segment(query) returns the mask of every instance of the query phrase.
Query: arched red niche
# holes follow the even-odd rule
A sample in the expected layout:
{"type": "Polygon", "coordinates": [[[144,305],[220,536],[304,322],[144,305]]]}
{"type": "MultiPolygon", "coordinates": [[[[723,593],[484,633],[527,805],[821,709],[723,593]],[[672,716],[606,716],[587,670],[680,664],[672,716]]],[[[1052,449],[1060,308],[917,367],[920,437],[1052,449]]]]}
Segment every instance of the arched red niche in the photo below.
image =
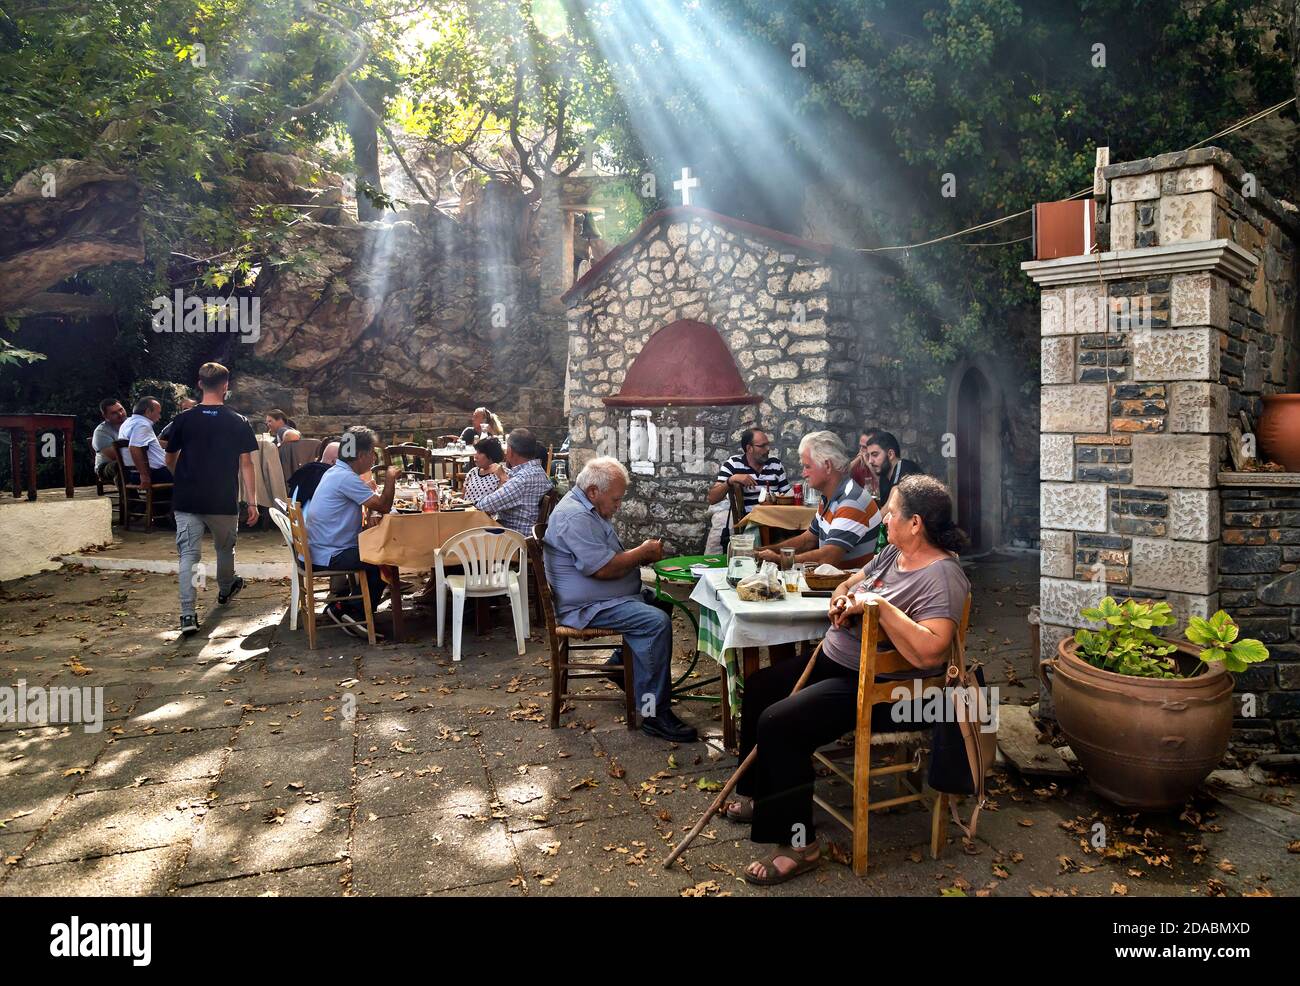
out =
{"type": "Polygon", "coordinates": [[[761,403],[762,397],[748,393],[729,349],[715,328],[707,324],[691,320],[678,320],[654,333],[630,365],[619,394],[602,399],[607,407],[715,406],[761,403]]]}

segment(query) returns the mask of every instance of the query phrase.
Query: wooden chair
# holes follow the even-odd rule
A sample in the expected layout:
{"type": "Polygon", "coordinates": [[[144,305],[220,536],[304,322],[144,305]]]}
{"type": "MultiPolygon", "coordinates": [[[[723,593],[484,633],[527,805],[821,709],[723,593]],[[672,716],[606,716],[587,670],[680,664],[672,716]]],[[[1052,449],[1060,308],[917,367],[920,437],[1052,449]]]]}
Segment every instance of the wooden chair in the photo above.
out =
{"type": "MultiPolygon", "coordinates": [[[[538,508],[537,523],[543,525],[547,523],[552,512],[562,497],[558,489],[552,488],[542,495],[539,501],[538,508]]],[[[537,621],[541,622],[541,603],[537,583],[536,577],[529,585],[529,600],[530,612],[537,612],[537,621]]]]}
{"type": "Polygon", "coordinates": [[[411,444],[399,444],[386,447],[385,454],[389,464],[398,466],[405,476],[423,479],[433,478],[433,457],[427,447],[411,444]]]}
{"type": "Polygon", "coordinates": [[[727,483],[727,491],[731,512],[731,524],[733,532],[740,530],[737,526],[748,512],[745,506],[742,489],[737,484],[727,483]]]}
{"type": "Polygon", "coordinates": [[[557,489],[553,488],[544,493],[539,499],[537,519],[537,523],[542,524],[547,523],[552,512],[561,499],[561,495],[557,489]]]}
{"type": "Polygon", "coordinates": [[[118,454],[119,465],[115,475],[115,483],[118,496],[119,521],[124,530],[129,530],[133,514],[143,519],[145,532],[151,531],[154,519],[171,515],[172,483],[152,483],[149,487],[127,482],[125,463],[133,461],[128,450],[129,440],[119,439],[112,443],[118,454]],[[154,509],[165,506],[161,511],[154,509]]]}
{"type": "Polygon", "coordinates": [[[596,677],[608,680],[602,672],[621,670],[623,674],[623,696],[627,729],[636,729],[636,711],[633,677],[633,654],[625,645],[620,631],[592,626],[581,629],[565,626],[557,622],[551,590],[546,576],[542,546],[547,527],[544,522],[533,527],[533,535],[526,540],[529,559],[534,571],[551,653],[551,699],[550,728],[558,728],[561,709],[566,698],[578,698],[584,701],[618,701],[620,696],[613,694],[580,694],[567,692],[569,681],[596,677]],[[623,659],[620,664],[579,663],[572,660],[572,651],[610,650],[616,646],[622,648],[623,659]],[[601,638],[618,638],[615,643],[590,643],[601,638]]]}
{"type": "Polygon", "coordinates": [[[309,649],[316,648],[316,604],[359,599],[363,601],[368,642],[373,646],[376,642],[374,605],[364,573],[315,567],[312,563],[301,505],[295,500],[288,504],[287,513],[274,506],[268,511],[291,551],[295,584],[291,597],[290,629],[296,629],[299,613],[305,617],[309,649]],[[336,594],[326,588],[324,596],[317,596],[316,579],[355,575],[360,585],[360,593],[336,594]]]}
{"type": "Polygon", "coordinates": [[[566,451],[554,452],[554,445],[549,445],[548,449],[546,463],[546,472],[548,476],[555,478],[555,474],[554,470],[557,465],[564,464],[566,478],[567,476],[567,467],[570,457],[570,453],[566,451]]]}
{"type": "MultiPolygon", "coordinates": [[[[918,680],[920,674],[898,651],[879,648],[880,633],[878,604],[868,603],[863,615],[858,691],[857,721],[852,746],[843,752],[853,754],[852,774],[834,762],[840,758],[824,749],[813,754],[815,760],[849,785],[853,801],[851,822],[824,798],[814,794],[814,801],[848,829],[853,835],[852,863],[855,874],[862,877],[867,870],[869,813],[912,803],[931,802],[931,858],[938,858],[946,828],[947,794],[923,790],[926,761],[922,751],[929,738],[929,729],[893,731],[872,734],[872,706],[893,704],[899,685],[916,690],[928,686],[941,686],[947,666],[946,662],[929,678],[918,680]],[[884,800],[871,801],[870,779],[893,775],[899,795],[884,800]],[[872,747],[894,746],[904,754],[900,762],[873,768],[870,762],[872,747]]],[[[957,634],[964,645],[971,609],[971,600],[968,595],[957,634]]]]}

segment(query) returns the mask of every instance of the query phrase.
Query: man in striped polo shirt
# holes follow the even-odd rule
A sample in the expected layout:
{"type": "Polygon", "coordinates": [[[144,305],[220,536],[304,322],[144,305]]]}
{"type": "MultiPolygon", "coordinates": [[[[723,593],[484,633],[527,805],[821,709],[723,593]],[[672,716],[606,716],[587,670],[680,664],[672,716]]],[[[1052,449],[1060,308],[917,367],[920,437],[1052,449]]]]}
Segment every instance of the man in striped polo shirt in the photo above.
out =
{"type": "Polygon", "coordinates": [[[738,486],[742,491],[746,511],[751,510],[758,505],[760,488],[767,488],[770,493],[789,493],[791,489],[782,461],[770,452],[771,438],[760,429],[746,429],[740,437],[741,450],[723,463],[713,485],[707,493],[708,502],[713,505],[726,497],[728,484],[738,486]]]}
{"type": "Polygon", "coordinates": [[[779,550],[785,547],[795,548],[795,561],[814,566],[827,562],[843,570],[859,568],[874,556],[881,517],[868,489],[855,482],[849,473],[850,465],[848,453],[840,439],[828,430],[806,434],[799,445],[803,479],[822,494],[820,506],[807,531],[755,554],[761,560],[779,561],[779,550]]]}

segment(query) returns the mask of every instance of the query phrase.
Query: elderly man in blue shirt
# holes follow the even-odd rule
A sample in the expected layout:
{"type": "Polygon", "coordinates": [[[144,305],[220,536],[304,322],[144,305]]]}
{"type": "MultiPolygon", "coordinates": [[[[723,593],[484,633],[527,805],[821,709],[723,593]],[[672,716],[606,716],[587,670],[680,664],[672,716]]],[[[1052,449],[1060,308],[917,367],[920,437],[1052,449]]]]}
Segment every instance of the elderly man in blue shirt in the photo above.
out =
{"type": "MultiPolygon", "coordinates": [[[[668,613],[652,604],[642,593],[640,567],[663,559],[662,541],[652,539],[626,551],[610,523],[626,492],[630,476],[618,460],[600,456],[588,462],[551,515],[543,544],[546,575],[555,597],[557,619],[564,625],[581,628],[593,625],[620,631],[633,654],[636,701],[641,714],[641,729],[645,734],[677,742],[694,742],[699,738],[696,729],[681,721],[671,709],[672,623],[668,613]]],[[[610,674],[610,679],[622,684],[622,675],[610,674]]]]}

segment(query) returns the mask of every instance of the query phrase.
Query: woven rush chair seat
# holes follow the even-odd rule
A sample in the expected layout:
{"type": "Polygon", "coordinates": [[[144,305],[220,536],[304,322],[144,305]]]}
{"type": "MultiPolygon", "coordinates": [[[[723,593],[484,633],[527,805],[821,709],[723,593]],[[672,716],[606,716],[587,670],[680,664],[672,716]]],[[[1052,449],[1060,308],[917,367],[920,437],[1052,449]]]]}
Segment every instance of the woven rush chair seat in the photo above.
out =
{"type": "Polygon", "coordinates": [[[621,635],[621,631],[596,627],[576,628],[563,625],[556,625],[555,630],[557,636],[573,639],[580,639],[584,640],[604,637],[621,635]]]}

